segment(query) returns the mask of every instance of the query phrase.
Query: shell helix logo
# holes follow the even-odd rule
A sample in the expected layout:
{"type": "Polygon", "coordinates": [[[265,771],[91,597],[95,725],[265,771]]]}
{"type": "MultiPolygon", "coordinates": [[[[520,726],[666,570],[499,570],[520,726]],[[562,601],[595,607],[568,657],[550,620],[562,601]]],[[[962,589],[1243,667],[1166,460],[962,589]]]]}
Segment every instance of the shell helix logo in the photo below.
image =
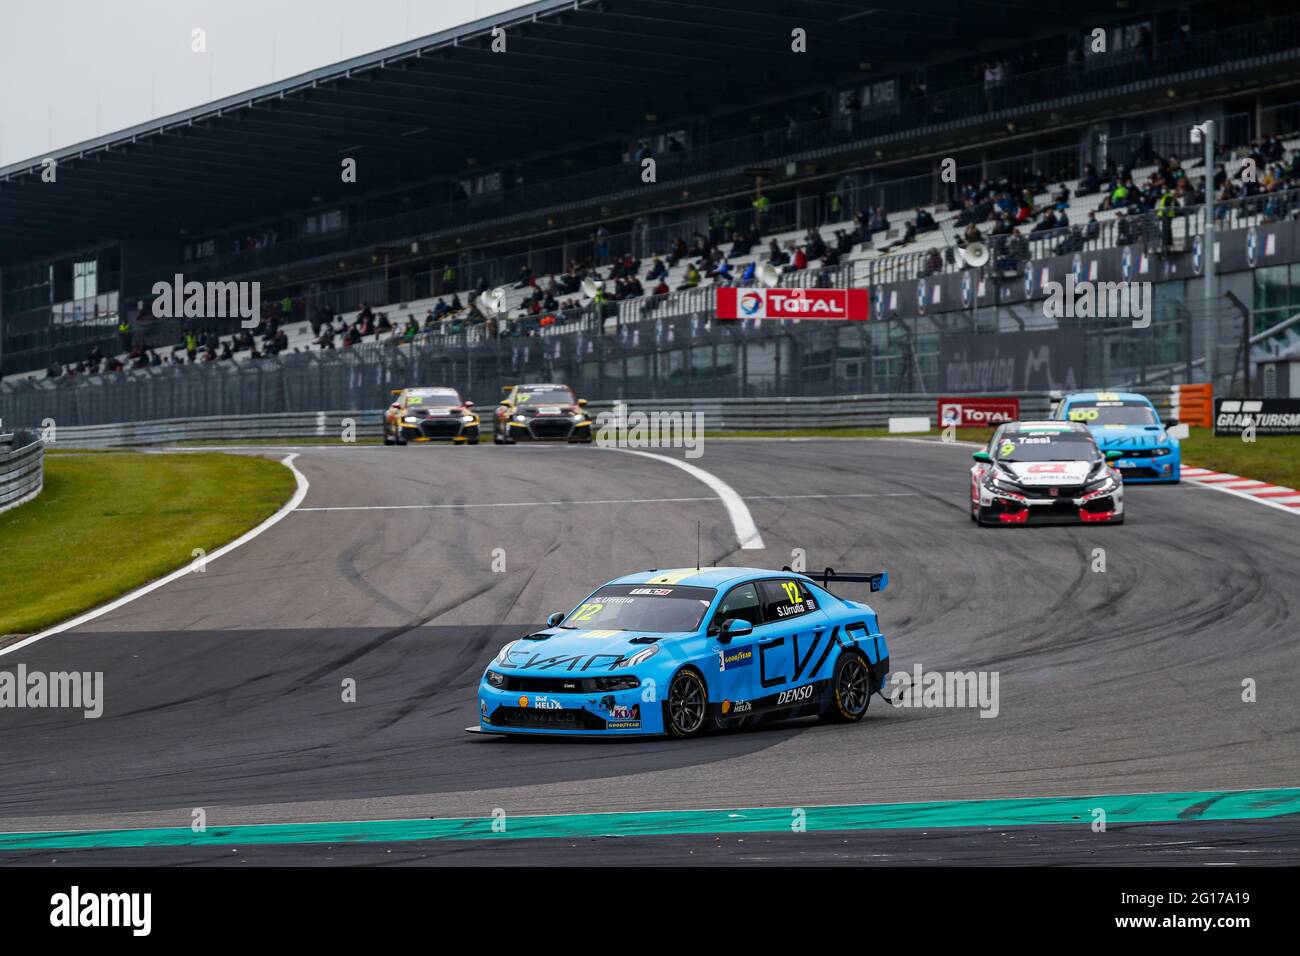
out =
{"type": "Polygon", "coordinates": [[[527,696],[521,696],[518,700],[518,706],[521,708],[527,708],[529,703],[527,696]]]}
{"type": "Polygon", "coordinates": [[[763,301],[762,295],[757,292],[750,292],[741,297],[740,304],[741,311],[748,316],[752,316],[758,313],[762,309],[763,301]]]}

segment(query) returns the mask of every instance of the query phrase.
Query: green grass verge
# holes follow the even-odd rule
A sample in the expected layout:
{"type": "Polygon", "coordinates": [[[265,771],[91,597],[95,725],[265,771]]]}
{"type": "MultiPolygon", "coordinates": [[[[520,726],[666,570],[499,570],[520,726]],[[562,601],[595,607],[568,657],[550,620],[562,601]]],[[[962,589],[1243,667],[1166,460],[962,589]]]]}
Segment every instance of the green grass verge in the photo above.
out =
{"type": "Polygon", "coordinates": [[[110,454],[53,456],[46,460],[45,490],[35,499],[0,516],[0,635],[34,632],[94,607],[190,562],[195,547],[211,552],[268,518],[293,494],[294,475],[276,460],[216,453],[162,455],[116,452],[110,454]]]}
{"type": "Polygon", "coordinates": [[[1181,443],[1183,464],[1231,473],[1292,488],[1300,488],[1300,436],[1259,436],[1255,442],[1244,442],[1238,437],[1215,437],[1211,428],[1193,428],[1189,437],[1181,443]]]}

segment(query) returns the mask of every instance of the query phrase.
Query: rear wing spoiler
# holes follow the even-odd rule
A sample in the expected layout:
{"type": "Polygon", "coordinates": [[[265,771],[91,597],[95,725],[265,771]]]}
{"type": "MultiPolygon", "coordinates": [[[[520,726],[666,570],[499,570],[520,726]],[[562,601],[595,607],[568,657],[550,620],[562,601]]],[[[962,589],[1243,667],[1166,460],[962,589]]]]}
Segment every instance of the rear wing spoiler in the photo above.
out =
{"type": "MultiPolygon", "coordinates": [[[[869,583],[872,593],[886,589],[889,581],[888,572],[881,571],[869,572],[836,572],[833,568],[827,567],[820,574],[821,582],[823,587],[829,587],[831,582],[869,583]]],[[[796,573],[788,566],[783,566],[782,570],[796,573]]],[[[809,573],[809,577],[817,580],[818,574],[809,573]]]]}

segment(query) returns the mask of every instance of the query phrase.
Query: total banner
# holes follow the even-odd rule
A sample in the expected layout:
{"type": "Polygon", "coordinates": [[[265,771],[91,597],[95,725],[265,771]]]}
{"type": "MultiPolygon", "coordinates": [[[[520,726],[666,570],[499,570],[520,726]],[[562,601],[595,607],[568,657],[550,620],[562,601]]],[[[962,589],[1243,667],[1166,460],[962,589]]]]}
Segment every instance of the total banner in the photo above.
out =
{"type": "Polygon", "coordinates": [[[1083,330],[1059,329],[999,334],[965,335],[940,335],[940,383],[943,391],[954,393],[996,393],[1059,390],[1076,390],[1084,379],[1086,338],[1083,330]]]}
{"type": "Polygon", "coordinates": [[[869,319],[869,295],[867,289],[746,289],[727,287],[716,291],[716,314],[718,319],[814,319],[862,321],[869,319]]]}
{"type": "Polygon", "coordinates": [[[1257,435],[1300,435],[1300,399],[1216,399],[1214,430],[1216,436],[1241,435],[1249,428],[1257,435]]]}
{"type": "Polygon", "coordinates": [[[978,427],[994,425],[1018,420],[1020,416],[1019,398],[997,397],[939,397],[938,402],[938,411],[937,420],[940,427],[955,425],[959,427],[978,427]]]}

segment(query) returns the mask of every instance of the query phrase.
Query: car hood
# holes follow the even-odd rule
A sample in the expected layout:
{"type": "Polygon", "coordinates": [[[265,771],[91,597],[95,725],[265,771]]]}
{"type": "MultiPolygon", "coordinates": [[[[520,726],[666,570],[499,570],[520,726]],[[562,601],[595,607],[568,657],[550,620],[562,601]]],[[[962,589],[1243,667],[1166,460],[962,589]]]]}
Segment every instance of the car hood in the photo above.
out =
{"type": "Polygon", "coordinates": [[[1155,429],[1145,426],[1094,426],[1089,429],[1101,450],[1134,450],[1152,448],[1163,446],[1168,447],[1173,441],[1164,429],[1155,429]]]}
{"type": "Polygon", "coordinates": [[[650,633],[634,631],[586,629],[580,630],[549,628],[534,633],[513,642],[493,661],[492,668],[514,673],[581,673],[598,674],[633,667],[653,657],[669,642],[693,636],[693,632],[650,633]]]}
{"type": "Polygon", "coordinates": [[[529,417],[546,416],[564,416],[576,414],[580,410],[578,406],[566,404],[545,404],[534,406],[522,406],[515,409],[515,414],[523,414],[529,417]]]}
{"type": "Polygon", "coordinates": [[[1063,460],[1063,461],[1031,462],[1000,462],[1001,467],[1011,472],[1016,482],[1025,487],[1058,486],[1083,484],[1094,466],[1092,462],[1063,460]]]}

